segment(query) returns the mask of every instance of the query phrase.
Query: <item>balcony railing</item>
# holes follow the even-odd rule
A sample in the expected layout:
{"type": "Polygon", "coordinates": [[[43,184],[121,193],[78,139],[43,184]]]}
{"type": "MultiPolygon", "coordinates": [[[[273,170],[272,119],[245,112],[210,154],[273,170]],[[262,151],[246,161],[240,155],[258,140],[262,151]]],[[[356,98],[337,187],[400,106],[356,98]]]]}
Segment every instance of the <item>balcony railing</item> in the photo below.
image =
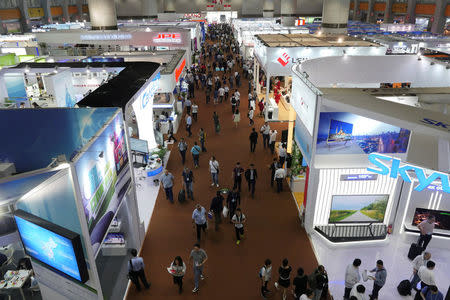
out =
{"type": "Polygon", "coordinates": [[[385,224],[376,224],[370,223],[368,224],[357,225],[349,224],[343,225],[333,224],[318,226],[315,227],[315,230],[332,242],[338,243],[343,242],[359,241],[374,240],[381,240],[386,238],[387,232],[387,228],[385,224]]]}

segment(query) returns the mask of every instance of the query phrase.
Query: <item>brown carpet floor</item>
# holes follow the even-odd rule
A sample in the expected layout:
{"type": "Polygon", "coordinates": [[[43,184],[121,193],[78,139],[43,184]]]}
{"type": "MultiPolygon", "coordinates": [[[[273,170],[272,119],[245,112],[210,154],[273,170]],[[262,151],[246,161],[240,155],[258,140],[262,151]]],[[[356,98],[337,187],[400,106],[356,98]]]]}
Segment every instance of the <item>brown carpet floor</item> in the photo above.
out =
{"type": "MultiPolygon", "coordinates": [[[[229,102],[216,105],[205,103],[205,95],[203,90],[195,90],[195,101],[199,106],[198,121],[192,125],[193,136],[187,139],[189,150],[198,139],[198,131],[202,126],[207,132],[206,147],[209,152],[200,154],[200,169],[194,169],[192,157],[188,151],[186,165],[194,171],[194,192],[195,202],[188,200],[183,204],[177,203],[177,195],[181,187],[182,177],[181,158],[175,143],[167,167],[176,179],[174,190],[175,204],[171,204],[165,197],[164,189],[160,190],[141,254],[145,261],[147,277],[152,284],[151,288],[138,293],[132,285],[126,299],[261,299],[258,271],[267,257],[273,261],[273,276],[269,286],[269,290],[275,290],[273,283],[278,277],[278,268],[283,258],[288,258],[293,270],[291,278],[295,277],[297,267],[303,267],[308,274],[318,265],[305,231],[301,227],[295,202],[286,183],[283,192],[279,194],[270,185],[270,171],[268,167],[273,158],[269,149],[263,149],[262,136],[259,137],[255,153],[250,152],[248,139],[251,129],[247,117],[248,95],[248,81],[242,77],[241,96],[241,123],[236,130],[232,121],[231,106],[229,102]],[[196,240],[195,230],[191,223],[191,216],[195,203],[199,203],[208,209],[217,189],[210,186],[211,182],[208,164],[211,155],[215,155],[220,164],[219,182],[221,187],[232,187],[232,170],[238,160],[245,170],[250,163],[255,163],[258,173],[255,198],[250,197],[246,183],[243,178],[241,207],[247,218],[245,229],[245,236],[240,245],[236,245],[233,225],[226,222],[221,223],[219,232],[214,231],[213,219],[209,221],[210,225],[206,239],[202,239],[201,246],[207,253],[209,258],[204,269],[205,280],[200,283],[200,291],[193,295],[193,269],[188,260],[191,249],[196,240]],[[180,295],[166,269],[177,254],[181,256],[186,263],[188,269],[184,280],[184,292],[180,295]],[[221,133],[215,135],[212,117],[213,111],[217,111],[220,117],[221,133]]],[[[271,127],[277,129],[279,141],[282,129],[287,129],[287,123],[270,123],[271,127]]],[[[176,138],[186,137],[184,116],[176,138]]],[[[263,118],[255,117],[255,127],[258,131],[263,122],[263,118]]],[[[281,299],[281,292],[274,294],[273,299],[281,299]]]]}

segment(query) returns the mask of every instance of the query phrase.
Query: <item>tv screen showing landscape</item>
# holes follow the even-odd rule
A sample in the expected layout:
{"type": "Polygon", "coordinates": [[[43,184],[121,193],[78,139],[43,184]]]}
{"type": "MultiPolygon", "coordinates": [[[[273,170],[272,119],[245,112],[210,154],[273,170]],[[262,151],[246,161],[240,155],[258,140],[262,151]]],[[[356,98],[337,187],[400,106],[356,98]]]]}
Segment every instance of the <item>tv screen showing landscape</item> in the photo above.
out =
{"type": "Polygon", "coordinates": [[[343,142],[348,141],[352,139],[353,125],[353,124],[332,119],[331,118],[330,125],[328,136],[328,142],[343,142]]]}
{"type": "Polygon", "coordinates": [[[329,223],[375,223],[383,222],[387,205],[389,199],[389,195],[333,195],[329,221],[329,223]]]}
{"type": "Polygon", "coordinates": [[[413,226],[417,226],[419,224],[423,221],[426,220],[429,215],[433,215],[435,218],[435,228],[438,229],[446,230],[450,230],[450,211],[433,210],[429,209],[421,208],[416,208],[412,224],[413,226]]]}

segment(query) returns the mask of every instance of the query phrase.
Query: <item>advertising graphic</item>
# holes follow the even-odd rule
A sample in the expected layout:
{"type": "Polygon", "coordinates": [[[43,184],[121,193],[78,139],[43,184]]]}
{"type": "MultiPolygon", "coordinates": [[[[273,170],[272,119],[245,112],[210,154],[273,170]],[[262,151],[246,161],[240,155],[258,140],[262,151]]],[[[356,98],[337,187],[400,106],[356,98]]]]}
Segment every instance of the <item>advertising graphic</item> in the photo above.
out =
{"type": "MultiPolygon", "coordinates": [[[[14,74],[8,73],[4,75],[4,80],[6,87],[9,99],[12,101],[16,101],[17,103],[17,107],[19,107],[20,103],[23,102],[27,102],[27,97],[24,79],[22,74],[14,74]]],[[[28,103],[25,104],[28,106],[28,103]]]]}
{"type": "Polygon", "coordinates": [[[450,230],[450,211],[433,210],[429,209],[421,208],[416,208],[412,224],[413,226],[417,226],[418,225],[422,222],[426,220],[431,215],[435,217],[435,229],[448,230],[450,230]]]}
{"type": "Polygon", "coordinates": [[[97,253],[100,245],[115,214],[120,204],[124,197],[131,180],[130,173],[128,166],[128,156],[126,148],[125,137],[121,115],[119,113],[105,130],[81,157],[76,164],[76,170],[78,175],[84,210],[91,238],[91,242],[95,253],[97,253]]]}
{"type": "Polygon", "coordinates": [[[389,195],[333,195],[329,221],[329,223],[368,223],[383,222],[387,205],[389,199],[389,195]]]}
{"type": "Polygon", "coordinates": [[[171,33],[165,32],[167,33],[158,33],[158,35],[157,36],[153,38],[153,42],[156,43],[163,43],[176,44],[180,44],[182,43],[181,34],[179,33],[171,33]]]}
{"type": "Polygon", "coordinates": [[[408,146],[410,134],[409,130],[401,128],[353,114],[342,112],[322,112],[320,115],[317,143],[317,154],[369,154],[374,152],[383,153],[406,153],[408,146]]]}
{"type": "Polygon", "coordinates": [[[290,56],[285,52],[279,57],[278,57],[277,61],[284,67],[289,63],[290,56]]]}
{"type": "Polygon", "coordinates": [[[291,103],[300,120],[305,126],[311,136],[313,135],[314,124],[315,118],[317,98],[317,94],[301,79],[297,76],[293,76],[292,83],[292,90],[291,103]]]}

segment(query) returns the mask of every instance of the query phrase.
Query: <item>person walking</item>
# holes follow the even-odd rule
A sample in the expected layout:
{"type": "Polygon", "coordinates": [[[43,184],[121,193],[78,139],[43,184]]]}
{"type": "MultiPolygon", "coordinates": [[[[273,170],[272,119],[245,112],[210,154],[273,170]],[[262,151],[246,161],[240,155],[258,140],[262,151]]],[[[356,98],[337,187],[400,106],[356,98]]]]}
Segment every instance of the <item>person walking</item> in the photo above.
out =
{"type": "Polygon", "coordinates": [[[200,128],[198,135],[199,135],[199,139],[201,146],[201,151],[203,152],[207,152],[207,150],[205,146],[206,138],[206,133],[203,128],[200,128]]]}
{"type": "Polygon", "coordinates": [[[281,143],[278,154],[279,158],[279,163],[280,167],[283,167],[284,163],[286,159],[287,153],[287,147],[285,143],[281,143]]]}
{"type": "Polygon", "coordinates": [[[172,141],[172,139],[175,144],[177,141],[177,140],[173,135],[174,133],[174,129],[173,124],[171,120],[168,121],[169,127],[167,137],[168,142],[172,141]]]}
{"type": "Polygon", "coordinates": [[[369,295],[370,299],[371,300],[379,299],[378,298],[379,292],[386,282],[387,272],[383,265],[383,261],[381,260],[377,260],[376,267],[369,272],[374,273],[375,273],[375,276],[369,276],[367,277],[373,280],[374,280],[373,290],[371,295],[369,295]]]}
{"type": "Polygon", "coordinates": [[[353,297],[357,299],[358,300],[367,300],[365,293],[366,289],[363,284],[355,284],[351,290],[349,294],[349,300],[353,297]]]}
{"type": "Polygon", "coordinates": [[[314,295],[314,293],[311,289],[307,289],[304,294],[302,294],[299,298],[299,300],[308,300],[313,299],[314,295]]]}
{"type": "Polygon", "coordinates": [[[174,176],[166,169],[163,175],[161,176],[160,181],[161,182],[164,189],[165,191],[167,201],[168,199],[172,204],[174,203],[173,198],[173,191],[172,191],[174,180],[174,176]]]}
{"type": "Polygon", "coordinates": [[[425,251],[422,255],[418,255],[412,262],[413,270],[413,274],[412,278],[410,282],[413,289],[417,291],[417,284],[420,280],[418,273],[419,269],[423,266],[426,266],[428,261],[431,259],[431,253],[425,251]]]}
{"type": "Polygon", "coordinates": [[[214,102],[213,102],[216,106],[218,103],[218,97],[219,93],[218,92],[218,88],[216,87],[213,94],[213,98],[214,102]]]}
{"type": "Polygon", "coordinates": [[[235,112],[237,105],[237,101],[235,97],[233,96],[232,95],[230,102],[231,104],[232,114],[235,114],[235,112]]]}
{"type": "Polygon", "coordinates": [[[222,87],[221,87],[218,89],[219,101],[221,104],[224,100],[225,93],[225,89],[222,87]]]}
{"type": "Polygon", "coordinates": [[[274,177],[274,181],[275,179],[277,183],[277,193],[278,193],[282,192],[283,188],[283,181],[286,176],[286,172],[284,168],[280,167],[275,171],[274,177]]]}
{"type": "Polygon", "coordinates": [[[173,276],[173,283],[179,286],[179,294],[181,294],[183,290],[183,278],[186,272],[186,264],[185,264],[180,256],[176,256],[175,258],[168,269],[171,275],[173,276]]]}
{"type": "Polygon", "coordinates": [[[317,269],[317,272],[315,278],[316,284],[314,294],[314,300],[318,300],[322,299],[322,295],[326,295],[328,290],[328,275],[323,265],[319,265],[317,269]]]}
{"type": "Polygon", "coordinates": [[[245,171],[245,177],[248,183],[249,192],[251,193],[252,198],[254,198],[255,188],[257,177],[257,171],[254,166],[254,164],[250,164],[250,168],[245,171]]]}
{"type": "Polygon", "coordinates": [[[214,156],[212,156],[209,162],[210,171],[212,180],[211,186],[217,185],[215,186],[218,187],[219,187],[218,174],[219,176],[219,163],[214,156]]]}
{"type": "Polygon", "coordinates": [[[417,244],[418,244],[419,247],[422,247],[422,251],[426,250],[427,247],[432,238],[433,233],[435,225],[435,218],[433,215],[429,215],[426,220],[422,221],[418,226],[418,227],[420,231],[420,236],[417,244]]]}
{"type": "Polygon", "coordinates": [[[198,146],[197,142],[194,142],[194,146],[191,149],[191,153],[193,157],[194,164],[194,168],[198,168],[199,166],[199,157],[201,150],[200,146],[198,146]]]}
{"type": "Polygon", "coordinates": [[[193,119],[197,122],[198,114],[198,105],[194,103],[192,103],[192,115],[193,119]]]}
{"type": "Polygon", "coordinates": [[[235,125],[235,128],[238,128],[238,125],[240,121],[240,114],[239,109],[236,109],[233,113],[233,121],[235,125]]]}
{"type": "Polygon", "coordinates": [[[185,101],[186,110],[186,114],[189,115],[190,115],[191,111],[192,103],[190,99],[188,97],[185,101]]]}
{"type": "Polygon", "coordinates": [[[214,126],[216,134],[218,134],[220,131],[220,123],[218,114],[214,111],[213,116],[214,126]]]}
{"type": "Polygon", "coordinates": [[[253,126],[254,122],[253,120],[254,114],[254,110],[251,106],[248,113],[249,122],[249,126],[253,126]]]}
{"type": "Polygon", "coordinates": [[[261,294],[263,298],[266,298],[268,292],[269,293],[270,292],[268,288],[268,284],[271,278],[272,274],[272,264],[270,259],[266,259],[264,264],[262,268],[261,268],[259,272],[259,277],[260,275],[262,285],[261,288],[261,294]]]}
{"type": "Polygon", "coordinates": [[[350,292],[355,284],[356,284],[361,281],[361,276],[359,270],[359,266],[361,265],[361,261],[359,258],[355,258],[357,259],[354,259],[353,263],[348,265],[346,268],[345,275],[345,281],[344,300],[348,300],[350,296],[350,292]]]}
{"type": "Polygon", "coordinates": [[[237,208],[234,215],[233,214],[232,220],[231,220],[235,227],[236,237],[237,240],[236,243],[238,245],[240,244],[241,238],[242,237],[244,236],[244,224],[246,221],[246,217],[242,212],[240,208],[237,208]]]}
{"type": "Polygon", "coordinates": [[[278,168],[278,162],[277,158],[273,158],[273,161],[269,167],[269,168],[271,172],[270,181],[271,187],[273,187],[275,179],[275,173],[278,168]]]}
{"type": "Polygon", "coordinates": [[[205,235],[206,233],[207,226],[206,211],[204,207],[203,207],[199,204],[197,204],[192,214],[192,218],[193,226],[196,228],[197,242],[200,243],[201,235],[201,231],[202,229],[205,235]]]}
{"type": "Polygon", "coordinates": [[[271,130],[269,136],[269,145],[272,155],[274,154],[275,146],[277,135],[277,131],[275,130],[271,130]]]}
{"type": "Polygon", "coordinates": [[[269,147],[269,143],[270,135],[269,137],[270,129],[270,124],[269,126],[268,122],[265,122],[263,126],[261,127],[260,131],[262,135],[263,139],[263,147],[266,148],[266,144],[268,148],[269,147]]]}
{"type": "Polygon", "coordinates": [[[216,191],[216,196],[212,199],[210,207],[210,211],[212,211],[214,215],[215,225],[215,231],[218,231],[219,227],[219,225],[221,222],[221,215],[223,208],[223,202],[224,198],[222,196],[220,191],[216,191]]]}
{"type": "Polygon", "coordinates": [[[426,300],[444,300],[444,296],[443,295],[438,289],[436,285],[431,285],[433,286],[427,286],[423,288],[420,292],[421,299],[426,300]]]}
{"type": "Polygon", "coordinates": [[[190,261],[193,261],[194,279],[194,288],[191,292],[195,293],[199,291],[199,282],[200,280],[204,280],[203,271],[204,265],[208,259],[207,252],[202,249],[201,249],[199,243],[195,244],[194,243],[194,247],[190,254],[190,261]]]}
{"type": "Polygon", "coordinates": [[[187,167],[185,167],[182,173],[183,180],[183,184],[185,188],[187,193],[187,197],[192,199],[193,202],[194,200],[193,192],[193,188],[194,176],[192,170],[191,170],[187,167]]]}
{"type": "Polygon", "coordinates": [[[188,115],[187,113],[186,120],[186,130],[188,134],[188,137],[191,137],[192,135],[191,129],[192,123],[192,118],[189,113],[188,115]]]}
{"type": "Polygon", "coordinates": [[[137,291],[141,291],[141,287],[140,282],[141,281],[145,288],[145,289],[149,289],[151,284],[147,281],[145,273],[145,268],[144,261],[142,257],[138,257],[137,254],[138,254],[136,249],[131,249],[131,253],[132,257],[129,261],[128,264],[128,276],[129,278],[136,287],[137,291]]]}
{"type": "Polygon", "coordinates": [[[297,271],[297,275],[294,279],[293,282],[294,288],[293,293],[294,291],[294,298],[298,300],[300,296],[307,292],[307,288],[308,278],[304,272],[303,268],[298,268],[297,271]]]}
{"type": "Polygon", "coordinates": [[[279,290],[281,286],[282,290],[282,294],[283,300],[287,300],[287,289],[289,288],[290,284],[290,274],[292,270],[292,266],[289,266],[288,260],[286,257],[282,262],[282,266],[280,266],[278,270],[279,276],[279,278],[277,282],[275,282],[275,286],[277,290],[279,290]]]}
{"type": "Polygon", "coordinates": [[[241,190],[242,174],[244,173],[244,169],[241,167],[240,162],[237,162],[235,167],[232,172],[232,177],[234,181],[233,185],[233,189],[237,188],[240,192],[241,190]]]}
{"type": "Polygon", "coordinates": [[[184,166],[185,162],[187,146],[187,143],[186,143],[184,138],[181,138],[179,143],[178,144],[178,148],[182,159],[182,163],[184,166]]]}
{"type": "Polygon", "coordinates": [[[233,190],[228,194],[227,199],[227,206],[229,210],[230,223],[232,223],[232,221],[231,220],[234,215],[237,208],[241,204],[240,193],[237,189],[238,188],[233,188],[233,190]]]}
{"type": "Polygon", "coordinates": [[[428,261],[425,266],[421,266],[418,271],[418,275],[421,281],[421,287],[422,289],[425,285],[426,286],[436,285],[436,282],[434,274],[435,264],[433,261],[428,261]]]}
{"type": "Polygon", "coordinates": [[[258,134],[255,129],[256,128],[252,128],[252,131],[249,136],[250,144],[250,152],[255,152],[255,150],[258,138],[258,134]]]}

